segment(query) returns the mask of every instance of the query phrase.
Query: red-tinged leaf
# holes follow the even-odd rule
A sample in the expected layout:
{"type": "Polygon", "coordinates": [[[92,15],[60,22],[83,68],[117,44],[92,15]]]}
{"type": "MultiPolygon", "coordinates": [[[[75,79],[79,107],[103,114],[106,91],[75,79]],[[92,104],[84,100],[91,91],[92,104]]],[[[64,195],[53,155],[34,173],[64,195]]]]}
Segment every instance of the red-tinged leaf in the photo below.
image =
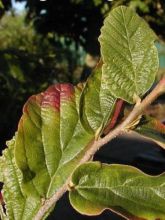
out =
{"type": "Polygon", "coordinates": [[[108,91],[108,88],[104,88],[104,82],[100,81],[101,73],[101,68],[97,67],[93,73],[89,78],[87,84],[76,87],[70,84],[57,84],[50,87],[44,92],[38,95],[31,97],[25,105],[22,118],[21,119],[18,128],[18,132],[16,140],[15,151],[16,161],[20,170],[22,171],[23,175],[22,187],[26,195],[32,194],[38,197],[47,198],[53,195],[67,180],[81,159],[89,145],[95,138],[100,136],[104,128],[111,116],[116,100],[108,91]],[[85,124],[84,117],[81,118],[84,112],[88,120],[97,121],[92,131],[85,124]],[[87,102],[91,99],[91,95],[95,101],[95,105],[87,102]],[[97,85],[100,86],[100,90],[95,89],[97,85]],[[82,109],[85,110],[82,114],[82,109]]]}
{"type": "Polygon", "coordinates": [[[3,206],[4,203],[2,193],[0,191],[0,202],[3,206]]]}
{"type": "Polygon", "coordinates": [[[111,129],[112,130],[113,129],[117,122],[118,118],[121,113],[124,103],[124,101],[120,99],[118,99],[115,105],[114,113],[113,114],[110,120],[110,121],[104,130],[104,133],[105,135],[109,133],[111,129]]]}

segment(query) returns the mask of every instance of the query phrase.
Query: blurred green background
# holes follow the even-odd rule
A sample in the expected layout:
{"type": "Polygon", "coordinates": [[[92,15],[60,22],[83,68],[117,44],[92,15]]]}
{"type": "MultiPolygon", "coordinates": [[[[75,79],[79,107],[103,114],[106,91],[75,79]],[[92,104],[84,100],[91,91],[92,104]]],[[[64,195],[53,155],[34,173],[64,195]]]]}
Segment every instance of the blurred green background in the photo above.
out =
{"type": "Polygon", "coordinates": [[[157,80],[164,74],[165,66],[165,0],[119,0],[115,1],[99,0],[26,0],[13,1],[15,0],[2,0],[0,3],[0,146],[5,147],[5,141],[11,138],[17,128],[18,121],[22,113],[22,106],[30,95],[37,93],[43,90],[51,84],[58,82],[68,82],[75,83],[86,78],[90,72],[90,68],[94,67],[99,57],[99,45],[97,40],[100,33],[100,28],[103,24],[103,20],[111,8],[115,7],[122,4],[128,5],[138,12],[150,25],[155,31],[161,40],[157,44],[160,56],[160,69],[157,80]]]}

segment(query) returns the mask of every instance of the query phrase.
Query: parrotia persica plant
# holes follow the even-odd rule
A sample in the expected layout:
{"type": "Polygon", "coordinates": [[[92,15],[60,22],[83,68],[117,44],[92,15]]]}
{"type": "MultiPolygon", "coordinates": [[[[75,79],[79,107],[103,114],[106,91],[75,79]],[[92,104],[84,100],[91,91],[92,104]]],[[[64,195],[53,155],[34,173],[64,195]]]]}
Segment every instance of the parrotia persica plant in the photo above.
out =
{"type": "Polygon", "coordinates": [[[53,209],[60,198],[65,192],[69,190],[69,199],[73,208],[84,215],[98,215],[106,209],[111,210],[127,219],[160,220],[165,220],[165,173],[158,176],[150,176],[134,167],[123,165],[110,165],[92,161],[93,156],[99,148],[119,134],[133,130],[157,142],[160,147],[165,148],[165,126],[155,119],[145,115],[145,109],[160,95],[165,92],[165,79],[161,80],[149,94],[144,98],[145,93],[151,88],[158,70],[158,52],[153,42],[158,38],[145,21],[129,8],[121,6],[111,11],[105,20],[99,37],[101,56],[100,61],[85,83],[81,83],[75,86],[68,84],[56,84],[51,86],[45,91],[29,98],[23,109],[23,114],[19,122],[18,129],[11,141],[7,142],[7,146],[0,159],[0,180],[3,184],[1,204],[1,220],[33,220],[45,219],[53,209]],[[121,117],[121,108],[126,103],[132,104],[132,109],[127,117],[121,117]]]}

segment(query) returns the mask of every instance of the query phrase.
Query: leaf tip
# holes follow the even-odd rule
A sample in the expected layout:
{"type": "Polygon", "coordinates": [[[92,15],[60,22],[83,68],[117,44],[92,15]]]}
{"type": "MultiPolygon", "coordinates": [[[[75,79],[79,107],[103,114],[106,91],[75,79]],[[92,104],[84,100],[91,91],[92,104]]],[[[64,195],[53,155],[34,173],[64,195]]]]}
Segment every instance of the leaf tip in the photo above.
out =
{"type": "Polygon", "coordinates": [[[44,94],[43,100],[42,103],[42,107],[46,107],[51,106],[57,110],[59,111],[60,109],[60,104],[61,100],[66,101],[71,101],[74,94],[74,86],[70,84],[64,83],[66,84],[56,84],[52,86],[49,87],[44,94]]]}

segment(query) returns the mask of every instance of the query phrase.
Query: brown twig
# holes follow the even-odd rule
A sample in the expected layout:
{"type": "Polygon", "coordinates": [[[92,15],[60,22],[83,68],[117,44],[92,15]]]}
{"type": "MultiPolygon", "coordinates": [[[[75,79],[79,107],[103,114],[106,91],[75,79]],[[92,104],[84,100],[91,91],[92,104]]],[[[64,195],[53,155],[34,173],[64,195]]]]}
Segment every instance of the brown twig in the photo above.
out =
{"type": "MultiPolygon", "coordinates": [[[[139,115],[143,114],[143,112],[153,101],[157,99],[157,97],[164,93],[165,93],[165,76],[157,85],[149,95],[141,102],[138,98],[136,104],[134,107],[132,111],[124,121],[108,134],[103,138],[95,141],[92,143],[89,149],[85,154],[78,165],[78,166],[90,160],[90,159],[101,147],[120,134],[126,132],[129,126],[139,115]]],[[[35,217],[34,220],[41,220],[47,211],[59,200],[68,189],[68,186],[71,179],[71,175],[64,185],[50,198],[46,200],[35,217]]]]}

